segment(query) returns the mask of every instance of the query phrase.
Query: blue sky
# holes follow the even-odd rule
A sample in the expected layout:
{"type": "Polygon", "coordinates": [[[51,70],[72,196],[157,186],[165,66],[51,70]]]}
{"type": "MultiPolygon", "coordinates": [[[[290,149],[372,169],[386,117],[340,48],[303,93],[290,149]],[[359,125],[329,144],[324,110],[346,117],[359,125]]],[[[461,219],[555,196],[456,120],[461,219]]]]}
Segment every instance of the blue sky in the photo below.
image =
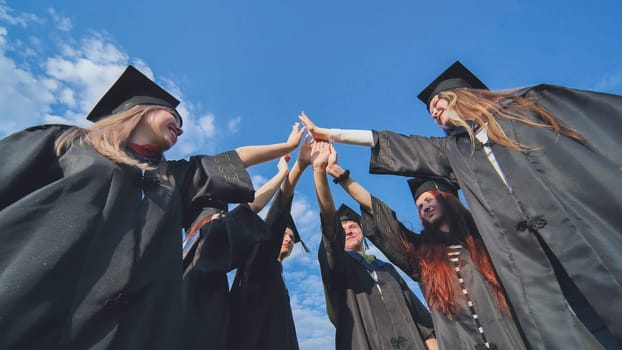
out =
{"type": "MultiPolygon", "coordinates": [[[[183,100],[180,111],[184,116],[184,135],[167,156],[171,159],[202,153],[212,154],[244,145],[283,142],[299,112],[304,109],[318,125],[330,127],[391,130],[407,134],[442,135],[416,97],[421,88],[458,58],[494,90],[547,82],[572,87],[622,94],[622,34],[622,4],[618,1],[494,1],[490,0],[429,2],[400,0],[372,1],[279,1],[219,0],[174,2],[156,0],[131,2],[115,0],[100,1],[0,0],[0,138],[30,125],[46,123],[88,124],[82,118],[127,64],[132,63],[183,100]]],[[[326,316],[316,253],[320,237],[311,173],[305,174],[297,189],[293,212],[299,228],[312,253],[305,256],[299,249],[284,263],[301,349],[332,348],[334,331],[326,316]]],[[[365,187],[392,206],[403,220],[415,230],[420,228],[404,178],[367,175],[369,149],[339,145],[340,161],[365,187]]],[[[276,161],[249,169],[257,186],[276,172],[276,161]]],[[[332,187],[337,204],[343,201],[353,205],[339,187],[332,187]]]]}

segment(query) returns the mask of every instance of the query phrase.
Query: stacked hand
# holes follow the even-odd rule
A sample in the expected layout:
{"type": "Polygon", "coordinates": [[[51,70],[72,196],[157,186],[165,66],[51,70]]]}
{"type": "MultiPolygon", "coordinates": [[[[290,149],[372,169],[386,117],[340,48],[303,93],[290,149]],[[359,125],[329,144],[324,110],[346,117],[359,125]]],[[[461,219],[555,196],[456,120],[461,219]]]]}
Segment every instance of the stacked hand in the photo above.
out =
{"type": "Polygon", "coordinates": [[[304,140],[301,145],[300,148],[298,155],[298,160],[297,160],[300,166],[304,168],[310,164],[311,163],[311,159],[312,146],[311,137],[308,133],[304,139],[304,140]]]}
{"type": "Polygon", "coordinates": [[[279,161],[277,165],[277,170],[278,168],[279,173],[283,173],[287,174],[289,172],[288,163],[291,158],[290,154],[287,154],[285,155],[279,159],[279,161]]]}
{"type": "Polygon", "coordinates": [[[305,112],[301,112],[299,119],[304,126],[302,130],[306,130],[310,133],[306,135],[300,149],[298,160],[303,167],[311,163],[314,169],[323,169],[332,174],[338,169],[342,169],[338,166],[337,153],[333,145],[328,142],[329,138],[329,129],[317,127],[306,114],[305,112]],[[314,140],[310,141],[310,136],[312,136],[314,140]]]}
{"type": "Polygon", "coordinates": [[[317,127],[305,113],[304,111],[299,115],[299,119],[312,136],[313,136],[314,140],[320,140],[329,141],[330,132],[329,129],[317,127]]]}
{"type": "Polygon", "coordinates": [[[338,155],[335,149],[331,143],[329,147],[330,153],[327,164],[326,168],[326,172],[332,176],[337,177],[343,173],[344,171],[338,163],[338,155]]]}
{"type": "Polygon", "coordinates": [[[312,144],[311,158],[312,165],[314,170],[320,170],[325,171],[330,155],[330,145],[328,142],[316,139],[312,144]]]}
{"type": "Polygon", "coordinates": [[[303,135],[305,131],[305,127],[300,128],[300,123],[296,122],[292,127],[292,130],[286,142],[290,149],[290,152],[297,148],[301,141],[303,135]]]}

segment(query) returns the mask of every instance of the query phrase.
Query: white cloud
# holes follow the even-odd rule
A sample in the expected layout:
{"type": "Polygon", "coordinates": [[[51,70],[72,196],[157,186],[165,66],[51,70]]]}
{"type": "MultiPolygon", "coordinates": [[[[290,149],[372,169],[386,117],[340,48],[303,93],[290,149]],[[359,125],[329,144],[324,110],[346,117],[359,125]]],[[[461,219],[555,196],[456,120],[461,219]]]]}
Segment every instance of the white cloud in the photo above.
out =
{"type": "MultiPolygon", "coordinates": [[[[81,45],[82,56],[92,62],[103,65],[116,64],[122,63],[126,65],[128,61],[128,55],[120,50],[104,35],[100,33],[95,33],[93,37],[86,38],[81,45]]],[[[153,79],[153,74],[150,69],[148,70],[143,67],[143,73],[153,79]]]]}
{"type": "MultiPolygon", "coordinates": [[[[3,49],[6,43],[6,37],[8,33],[7,29],[3,27],[0,27],[0,45],[3,49]]],[[[5,49],[1,50],[4,51],[4,50],[5,49]]]]}
{"type": "Polygon", "coordinates": [[[22,128],[36,124],[51,111],[50,105],[55,101],[53,84],[48,84],[45,80],[38,77],[26,70],[19,68],[15,62],[5,54],[8,32],[5,28],[0,27],[0,109],[2,112],[0,119],[0,135],[4,135],[22,128]]]}
{"type": "Polygon", "coordinates": [[[59,15],[53,8],[49,8],[48,12],[52,18],[55,24],[57,29],[64,32],[69,31],[72,29],[72,24],[70,19],[66,17],[59,15]]]}
{"type": "MultiPolygon", "coordinates": [[[[158,80],[161,86],[162,86],[171,94],[177,98],[181,101],[183,101],[183,94],[180,87],[175,83],[177,82],[167,78],[163,78],[158,80]]],[[[151,71],[142,60],[135,60],[132,64],[139,70],[145,69],[147,71],[151,71]]]]}
{"type": "Polygon", "coordinates": [[[594,87],[589,90],[592,90],[607,92],[615,92],[622,91],[622,69],[617,71],[613,72],[600,80],[600,81],[596,83],[594,87]]]}
{"type": "Polygon", "coordinates": [[[61,43],[59,47],[59,54],[67,58],[76,57],[78,56],[78,52],[77,49],[70,45],[66,43],[61,43]]]}
{"type": "Polygon", "coordinates": [[[5,0],[0,0],[0,21],[4,21],[12,25],[19,25],[23,27],[27,27],[31,23],[43,23],[44,21],[43,19],[33,14],[29,13],[23,13],[15,15],[13,10],[7,6],[5,0]]]}
{"type": "Polygon", "coordinates": [[[327,349],[334,348],[334,337],[335,329],[329,321],[325,310],[325,301],[322,282],[319,270],[319,264],[296,264],[288,263],[286,259],[284,265],[284,276],[287,286],[290,291],[290,300],[300,348],[304,350],[309,349],[327,349]]]}
{"type": "Polygon", "coordinates": [[[109,87],[121,73],[127,64],[127,60],[121,60],[116,62],[100,63],[93,60],[83,52],[78,51],[78,57],[66,57],[58,56],[47,59],[45,67],[48,75],[62,84],[74,90],[74,94],[78,103],[76,107],[85,115],[106,91],[109,87]]]}
{"type": "Polygon", "coordinates": [[[296,222],[303,226],[308,226],[311,224],[319,224],[319,212],[311,204],[307,198],[301,194],[297,194],[294,198],[292,205],[291,213],[294,218],[296,222]]]}
{"type": "Polygon", "coordinates": [[[227,125],[230,133],[237,133],[239,130],[239,125],[241,121],[241,117],[237,117],[228,121],[227,125]]]}
{"type": "Polygon", "coordinates": [[[251,178],[252,183],[255,189],[257,189],[265,184],[268,180],[269,179],[261,175],[253,175],[251,178]]]}
{"type": "Polygon", "coordinates": [[[40,17],[30,14],[17,14],[7,6],[5,1],[0,0],[0,22],[26,27],[30,23],[43,24],[36,28],[30,28],[18,38],[11,37],[7,28],[0,26],[0,110],[4,111],[0,117],[0,137],[28,126],[49,122],[74,124],[84,126],[89,124],[84,117],[130,62],[143,73],[161,85],[183,102],[177,108],[184,119],[184,134],[174,148],[166,155],[172,158],[183,158],[196,153],[209,154],[213,152],[214,137],[218,132],[215,115],[208,113],[198,114],[192,102],[183,100],[182,90],[173,80],[162,77],[155,78],[152,69],[140,58],[132,57],[116,44],[108,34],[94,32],[82,37],[74,37],[69,34],[71,22],[53,9],[47,10],[46,17],[52,19],[47,22],[40,17]]]}
{"type": "Polygon", "coordinates": [[[199,118],[199,125],[204,135],[208,137],[213,137],[216,133],[215,118],[214,114],[211,114],[211,113],[199,118]]]}
{"type": "Polygon", "coordinates": [[[60,102],[65,104],[70,107],[74,107],[76,104],[74,93],[75,92],[70,89],[66,88],[59,92],[59,98],[60,102]]]}
{"type": "Polygon", "coordinates": [[[311,308],[298,307],[292,304],[295,325],[299,342],[299,346],[301,350],[332,349],[335,345],[334,335],[335,329],[329,321],[325,311],[311,308]]]}
{"type": "Polygon", "coordinates": [[[59,116],[53,115],[48,115],[43,118],[43,119],[46,124],[73,124],[72,120],[59,116]]]}

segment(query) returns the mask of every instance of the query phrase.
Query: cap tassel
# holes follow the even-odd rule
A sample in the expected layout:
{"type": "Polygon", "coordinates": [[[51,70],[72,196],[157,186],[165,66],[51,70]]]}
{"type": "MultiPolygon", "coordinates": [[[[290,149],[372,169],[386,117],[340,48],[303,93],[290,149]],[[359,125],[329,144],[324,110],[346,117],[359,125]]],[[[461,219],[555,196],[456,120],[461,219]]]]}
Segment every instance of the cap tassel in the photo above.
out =
{"type": "Polygon", "coordinates": [[[309,253],[310,251],[303,241],[301,240],[299,241],[305,253],[309,253]]]}

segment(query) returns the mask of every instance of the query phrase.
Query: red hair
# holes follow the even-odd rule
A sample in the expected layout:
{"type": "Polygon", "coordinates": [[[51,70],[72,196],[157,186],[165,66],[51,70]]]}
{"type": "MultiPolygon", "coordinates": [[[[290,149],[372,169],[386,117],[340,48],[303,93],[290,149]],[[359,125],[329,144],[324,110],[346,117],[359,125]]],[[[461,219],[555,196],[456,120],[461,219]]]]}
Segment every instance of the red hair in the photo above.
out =
{"type": "MultiPolygon", "coordinates": [[[[420,278],[423,293],[430,308],[437,310],[452,318],[461,310],[456,299],[464,296],[461,292],[455,296],[454,289],[458,282],[455,271],[450,265],[448,259],[448,249],[447,234],[439,231],[435,226],[426,222],[422,218],[424,229],[420,246],[414,248],[409,244],[405,244],[411,263],[419,264],[420,278]]],[[[460,242],[469,252],[474,265],[484,277],[494,295],[497,306],[505,313],[509,313],[509,308],[502,289],[483,243],[480,237],[471,214],[453,194],[437,191],[430,191],[442,206],[445,218],[449,224],[451,241],[460,242]]]]}

